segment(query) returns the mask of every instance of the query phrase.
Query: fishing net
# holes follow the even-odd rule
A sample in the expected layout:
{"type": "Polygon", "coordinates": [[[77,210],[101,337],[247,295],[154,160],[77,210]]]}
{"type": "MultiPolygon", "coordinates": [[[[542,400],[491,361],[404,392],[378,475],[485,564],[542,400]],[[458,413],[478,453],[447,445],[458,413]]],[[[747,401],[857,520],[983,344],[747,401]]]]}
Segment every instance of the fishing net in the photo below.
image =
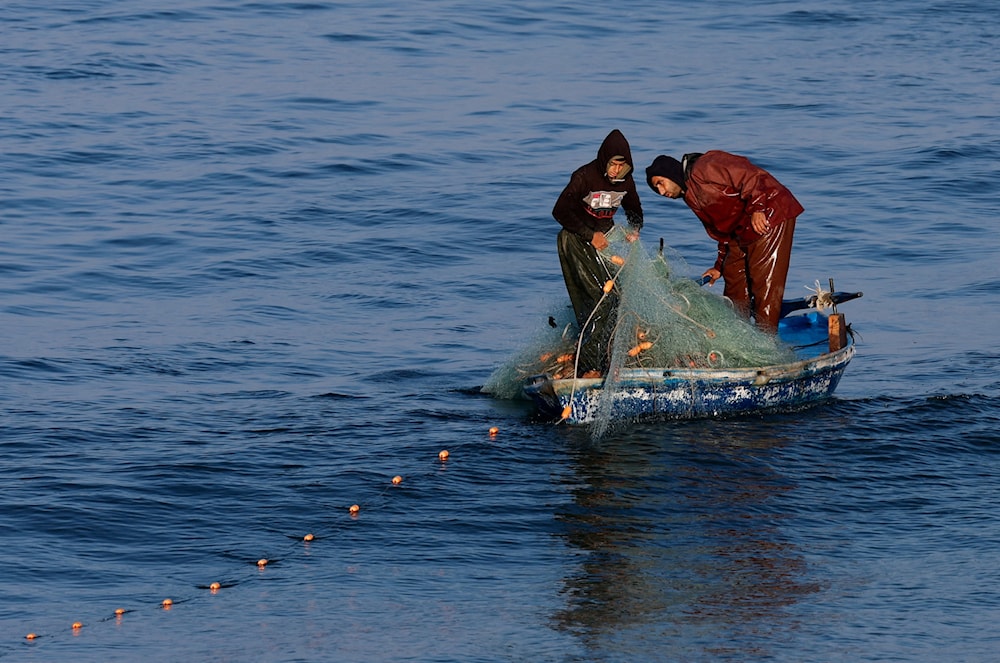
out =
{"type": "Polygon", "coordinates": [[[615,287],[619,293],[617,319],[612,344],[609,373],[619,367],[642,368],[656,367],[723,368],[751,367],[778,363],[789,358],[790,350],[737,314],[728,299],[718,295],[684,274],[687,268],[678,256],[669,256],[662,250],[651,258],[640,242],[615,241],[604,253],[612,252],[608,260],[616,262],[619,255],[627,255],[615,278],[615,287]]]}
{"type": "MultiPolygon", "coordinates": [[[[745,368],[783,363],[795,359],[791,349],[740,316],[727,299],[702,286],[687,275],[687,267],[679,256],[661,249],[651,256],[640,241],[626,242],[624,229],[617,227],[608,234],[610,246],[600,253],[613,277],[606,296],[617,298],[617,308],[602,392],[608,410],[598,417],[594,427],[595,436],[603,435],[610,418],[611,396],[617,387],[616,378],[622,368],[745,368]]],[[[546,373],[555,379],[572,378],[576,374],[575,355],[578,338],[572,311],[563,313],[563,320],[549,319],[557,324],[493,372],[482,390],[503,398],[516,398],[526,377],[546,373]]]]}
{"type": "Polygon", "coordinates": [[[514,399],[522,396],[522,387],[525,379],[534,375],[546,374],[555,379],[565,379],[573,376],[577,344],[577,329],[571,307],[565,306],[558,310],[553,307],[553,313],[535,336],[526,343],[524,347],[495,369],[481,389],[482,392],[503,399],[514,399]]]}

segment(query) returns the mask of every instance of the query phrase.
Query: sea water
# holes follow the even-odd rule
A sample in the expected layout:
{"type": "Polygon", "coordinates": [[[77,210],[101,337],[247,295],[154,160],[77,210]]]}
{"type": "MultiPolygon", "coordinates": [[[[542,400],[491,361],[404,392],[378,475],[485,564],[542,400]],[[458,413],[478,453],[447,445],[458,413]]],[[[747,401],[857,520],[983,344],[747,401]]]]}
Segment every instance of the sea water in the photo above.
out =
{"type": "Polygon", "coordinates": [[[1000,201],[1000,16],[991,2],[890,1],[545,3],[448,1],[180,2],[69,0],[53,3],[7,2],[0,12],[0,200],[0,659],[15,661],[988,661],[1000,650],[1000,410],[1000,251],[994,238],[1000,201]],[[568,305],[556,254],[552,205],[573,170],[589,160],[613,127],[631,140],[650,249],[662,238],[699,274],[714,261],[715,246],[682,203],[652,196],[641,172],[656,155],[721,149],[747,156],[776,175],[803,203],[786,295],[805,296],[816,281],[865,295],[843,307],[859,347],[833,401],[808,411],[763,417],[629,426],[595,444],[585,430],[537,422],[524,402],[497,401],[478,393],[489,373],[542,329],[552,308],[568,305]]]}

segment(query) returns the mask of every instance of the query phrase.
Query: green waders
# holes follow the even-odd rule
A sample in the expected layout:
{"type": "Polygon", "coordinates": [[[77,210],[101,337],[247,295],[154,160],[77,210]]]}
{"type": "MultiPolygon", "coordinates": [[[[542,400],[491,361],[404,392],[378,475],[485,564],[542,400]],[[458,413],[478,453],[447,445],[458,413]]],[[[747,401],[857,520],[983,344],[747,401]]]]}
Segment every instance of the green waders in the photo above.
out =
{"type": "Polygon", "coordinates": [[[578,376],[595,369],[605,374],[609,361],[611,335],[613,331],[617,309],[617,297],[614,290],[605,297],[603,286],[613,276],[595,248],[575,234],[564,229],[558,235],[558,253],[565,282],[583,341],[579,353],[578,376]],[[594,310],[600,301],[600,310],[594,310]]]}

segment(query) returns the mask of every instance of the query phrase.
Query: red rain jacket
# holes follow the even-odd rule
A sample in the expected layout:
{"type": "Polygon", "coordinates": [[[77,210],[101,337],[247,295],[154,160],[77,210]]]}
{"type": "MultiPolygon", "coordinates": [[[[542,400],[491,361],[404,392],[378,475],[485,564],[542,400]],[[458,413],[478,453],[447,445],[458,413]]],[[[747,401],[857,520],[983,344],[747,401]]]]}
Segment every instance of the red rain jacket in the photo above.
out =
{"type": "Polygon", "coordinates": [[[751,219],[753,212],[763,211],[773,228],[788,220],[797,218],[805,210],[790,191],[768,172],[750,162],[747,158],[714,149],[699,156],[685,155],[694,158],[693,164],[687,165],[685,202],[702,222],[708,234],[720,243],[720,252],[730,241],[746,248],[762,236],[753,230],[751,219]]]}

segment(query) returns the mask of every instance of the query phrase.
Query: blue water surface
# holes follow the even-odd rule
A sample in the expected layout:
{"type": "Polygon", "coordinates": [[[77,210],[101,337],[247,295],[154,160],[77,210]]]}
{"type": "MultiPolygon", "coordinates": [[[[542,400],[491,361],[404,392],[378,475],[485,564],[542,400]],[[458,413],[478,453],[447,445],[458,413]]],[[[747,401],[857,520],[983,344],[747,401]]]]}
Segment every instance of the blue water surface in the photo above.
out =
{"type": "MultiPolygon", "coordinates": [[[[427,1],[259,2],[68,0],[55,3],[11,2],[0,9],[0,200],[0,544],[5,552],[0,593],[0,659],[19,661],[991,661],[999,650],[1000,448],[1000,251],[993,237],[1000,201],[1000,16],[991,2],[890,1],[658,3],[427,1]],[[721,149],[745,155],[775,173],[803,203],[786,293],[805,296],[817,280],[866,294],[844,307],[859,347],[832,403],[801,412],[726,420],[635,424],[595,442],[584,430],[538,422],[525,403],[493,400],[478,391],[492,371],[544,326],[551,309],[566,305],[550,210],[573,169],[590,160],[612,127],[625,132],[640,171],[657,155],[721,149]]],[[[650,248],[662,237],[699,274],[714,261],[715,247],[684,204],[657,198],[639,181],[650,248]]]]}

